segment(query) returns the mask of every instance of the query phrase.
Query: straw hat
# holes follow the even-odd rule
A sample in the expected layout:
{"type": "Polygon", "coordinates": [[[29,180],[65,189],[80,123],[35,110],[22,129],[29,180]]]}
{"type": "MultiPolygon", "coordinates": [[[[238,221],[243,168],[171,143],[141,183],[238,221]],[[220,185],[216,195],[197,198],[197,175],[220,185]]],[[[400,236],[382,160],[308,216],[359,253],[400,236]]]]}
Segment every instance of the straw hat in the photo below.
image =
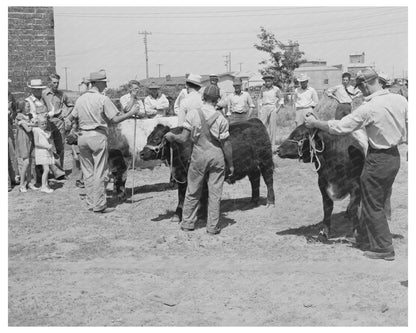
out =
{"type": "Polygon", "coordinates": [[[306,74],[302,73],[302,75],[301,73],[297,79],[298,82],[302,82],[309,81],[309,78],[306,74]]]}
{"type": "Polygon", "coordinates": [[[190,73],[186,80],[187,83],[192,83],[199,86],[200,88],[202,85],[201,80],[202,80],[201,76],[197,74],[194,74],[190,73]]]}
{"type": "Polygon", "coordinates": [[[94,72],[90,73],[90,77],[89,78],[90,82],[94,82],[101,81],[107,82],[109,80],[107,80],[105,72],[99,71],[101,72],[94,72]]]}
{"type": "Polygon", "coordinates": [[[28,87],[34,89],[45,89],[46,87],[42,82],[42,80],[40,79],[34,79],[30,81],[30,84],[28,84],[28,87]]]}

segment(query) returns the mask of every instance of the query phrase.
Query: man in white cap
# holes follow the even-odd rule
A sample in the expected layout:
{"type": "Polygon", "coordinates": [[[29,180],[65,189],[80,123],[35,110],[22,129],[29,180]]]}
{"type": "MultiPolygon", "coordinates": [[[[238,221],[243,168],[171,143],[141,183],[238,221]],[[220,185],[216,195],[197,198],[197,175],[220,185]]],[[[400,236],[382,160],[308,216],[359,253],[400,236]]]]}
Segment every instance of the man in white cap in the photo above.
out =
{"type": "Polygon", "coordinates": [[[133,108],[137,108],[138,110],[138,118],[143,118],[145,115],[145,110],[144,105],[141,99],[139,98],[140,84],[137,80],[130,80],[128,84],[129,89],[129,93],[126,94],[120,97],[120,103],[122,107],[122,111],[124,112],[128,112],[133,108]]]}
{"type": "Polygon", "coordinates": [[[397,145],[407,140],[406,122],[408,109],[407,100],[402,96],[391,93],[387,90],[382,89],[376,72],[372,68],[367,68],[357,74],[356,85],[361,91],[365,98],[365,102],[350,114],[339,120],[320,121],[311,115],[306,117],[305,123],[308,128],[316,128],[332,134],[343,135],[348,134],[360,128],[365,127],[367,133],[369,146],[360,180],[361,190],[361,204],[362,206],[357,240],[357,246],[364,250],[364,256],[374,259],[394,260],[395,254],[391,234],[386,216],[385,202],[400,167],[400,156],[397,145]]]}
{"type": "Polygon", "coordinates": [[[234,92],[233,94],[229,95],[227,99],[227,103],[228,113],[230,113],[230,123],[232,122],[248,120],[251,116],[253,112],[254,107],[255,107],[251,97],[249,93],[245,91],[242,91],[242,80],[239,78],[235,78],[233,82],[234,92]]]}
{"type": "MultiPolygon", "coordinates": [[[[174,107],[174,112],[177,116],[178,115],[180,106],[183,100],[188,94],[186,84],[185,85],[185,86],[179,93],[176,99],[175,98],[174,107]]],[[[187,73],[185,75],[185,81],[189,76],[191,74],[187,73]]]]}
{"type": "Polygon", "coordinates": [[[199,92],[202,86],[201,81],[201,76],[196,74],[190,74],[186,80],[187,92],[188,95],[182,100],[181,105],[178,112],[178,126],[182,126],[185,120],[187,113],[192,110],[201,108],[203,104],[201,96],[199,92]]]}
{"type": "Polygon", "coordinates": [[[273,150],[275,149],[277,132],[277,114],[284,103],[284,99],[281,92],[279,88],[273,84],[274,76],[270,74],[265,74],[262,78],[265,82],[263,87],[261,88],[258,102],[259,104],[259,108],[258,117],[263,123],[265,125],[270,138],[273,150]]]}
{"type": "Polygon", "coordinates": [[[149,95],[145,97],[144,101],[144,105],[146,116],[150,118],[166,116],[166,113],[169,107],[169,102],[165,95],[159,91],[160,88],[161,87],[154,82],[153,81],[149,87],[148,86],[149,91],[149,95]]]}
{"type": "Polygon", "coordinates": [[[338,120],[351,113],[352,106],[352,101],[361,94],[358,89],[353,87],[350,83],[351,78],[351,74],[347,72],[342,74],[342,84],[336,86],[328,89],[326,93],[330,97],[336,100],[338,103],[335,113],[335,119],[338,120]]]}
{"type": "Polygon", "coordinates": [[[94,72],[90,74],[91,89],[78,98],[69,120],[74,119],[76,124],[75,129],[79,129],[78,144],[80,152],[80,160],[86,191],[86,202],[95,213],[106,213],[112,211],[107,208],[106,191],[106,187],[108,179],[108,150],[107,146],[108,126],[107,120],[112,123],[118,123],[131,117],[137,114],[138,110],[135,108],[124,114],[119,114],[119,111],[109,98],[102,93],[107,86],[107,79],[105,74],[101,72],[94,72]]]}
{"type": "Polygon", "coordinates": [[[191,110],[187,113],[182,133],[176,135],[169,131],[164,137],[170,142],[176,141],[182,143],[191,138],[194,143],[188,172],[187,187],[184,203],[183,212],[183,220],[181,224],[181,229],[185,231],[190,231],[194,230],[197,219],[197,213],[205,179],[207,181],[209,194],[208,201],[208,215],[206,227],[207,233],[214,235],[220,232],[218,225],[220,214],[220,203],[225,175],[225,161],[226,161],[232,175],[234,171],[232,156],[232,148],[229,139],[229,125],[227,121],[215,108],[217,102],[220,96],[218,87],[214,85],[210,85],[204,89],[203,99],[205,104],[200,108],[191,110]]]}
{"type": "Polygon", "coordinates": [[[302,73],[296,80],[300,83],[300,87],[296,88],[294,92],[294,97],[295,105],[296,109],[295,120],[296,127],[304,123],[305,117],[308,113],[314,113],[313,110],[319,101],[318,96],[316,90],[308,85],[309,78],[306,74],[302,73]]]}

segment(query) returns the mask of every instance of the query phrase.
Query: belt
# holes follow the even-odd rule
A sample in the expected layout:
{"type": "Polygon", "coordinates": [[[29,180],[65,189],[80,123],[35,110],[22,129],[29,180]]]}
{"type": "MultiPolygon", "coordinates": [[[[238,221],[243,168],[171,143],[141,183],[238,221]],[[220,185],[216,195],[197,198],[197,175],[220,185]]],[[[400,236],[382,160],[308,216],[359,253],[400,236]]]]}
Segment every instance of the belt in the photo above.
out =
{"type": "Polygon", "coordinates": [[[296,107],[296,110],[309,109],[314,108],[312,106],[309,106],[305,107],[296,107]]]}
{"type": "Polygon", "coordinates": [[[396,152],[397,151],[398,151],[397,145],[396,145],[389,148],[380,149],[369,146],[368,151],[370,153],[387,153],[387,154],[396,152]]]}
{"type": "Polygon", "coordinates": [[[341,103],[339,104],[344,104],[351,105],[351,102],[343,102],[345,103],[341,103]]]}

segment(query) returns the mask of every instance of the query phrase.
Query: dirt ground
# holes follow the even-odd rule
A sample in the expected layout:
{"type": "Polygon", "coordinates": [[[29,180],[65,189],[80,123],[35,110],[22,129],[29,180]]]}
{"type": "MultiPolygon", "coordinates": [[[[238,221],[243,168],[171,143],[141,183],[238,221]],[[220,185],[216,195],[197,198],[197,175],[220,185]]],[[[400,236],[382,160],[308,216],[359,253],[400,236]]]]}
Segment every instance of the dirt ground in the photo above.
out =
{"type": "MultiPolygon", "coordinates": [[[[276,208],[266,208],[266,187],[261,183],[261,206],[249,206],[251,191],[248,178],[233,185],[225,184],[222,204],[221,233],[217,236],[207,235],[203,223],[194,232],[186,233],[180,230],[178,224],[170,222],[177,200],[177,191],[169,187],[169,170],[166,166],[135,171],[135,195],[131,204],[132,171],[127,182],[129,197],[127,202],[119,204],[110,199],[110,204],[115,207],[114,213],[98,216],[88,211],[79,196],[83,191],[74,186],[75,179],[54,183],[56,191],[51,195],[35,192],[19,193],[17,186],[9,195],[9,263],[8,310],[9,326],[406,326],[408,322],[408,195],[408,166],[405,157],[408,146],[401,146],[402,164],[393,189],[392,202],[393,213],[391,227],[397,259],[392,262],[372,260],[363,257],[362,252],[343,242],[325,244],[308,241],[309,237],[317,234],[323,213],[316,175],[311,165],[292,160],[278,160],[274,181],[276,208]]],[[[332,236],[335,240],[351,232],[351,223],[343,218],[347,200],[335,203],[332,236]]],[[[67,169],[71,158],[67,156],[67,169]]]]}

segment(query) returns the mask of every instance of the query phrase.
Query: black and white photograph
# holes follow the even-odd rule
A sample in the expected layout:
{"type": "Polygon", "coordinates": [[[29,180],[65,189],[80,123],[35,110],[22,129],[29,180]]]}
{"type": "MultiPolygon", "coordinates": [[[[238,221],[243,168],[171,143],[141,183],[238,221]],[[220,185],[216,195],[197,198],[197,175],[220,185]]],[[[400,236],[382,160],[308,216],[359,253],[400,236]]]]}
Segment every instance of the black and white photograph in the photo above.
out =
{"type": "Polygon", "coordinates": [[[4,328],[65,327],[190,327],[299,328],[322,327],[411,328],[412,324],[409,284],[409,257],[409,157],[408,94],[410,42],[408,25],[412,9],[408,2],[281,3],[269,1],[233,3],[229,2],[62,2],[3,4],[4,19],[7,11],[8,127],[8,194],[4,201],[3,241],[4,295],[4,328]]]}

